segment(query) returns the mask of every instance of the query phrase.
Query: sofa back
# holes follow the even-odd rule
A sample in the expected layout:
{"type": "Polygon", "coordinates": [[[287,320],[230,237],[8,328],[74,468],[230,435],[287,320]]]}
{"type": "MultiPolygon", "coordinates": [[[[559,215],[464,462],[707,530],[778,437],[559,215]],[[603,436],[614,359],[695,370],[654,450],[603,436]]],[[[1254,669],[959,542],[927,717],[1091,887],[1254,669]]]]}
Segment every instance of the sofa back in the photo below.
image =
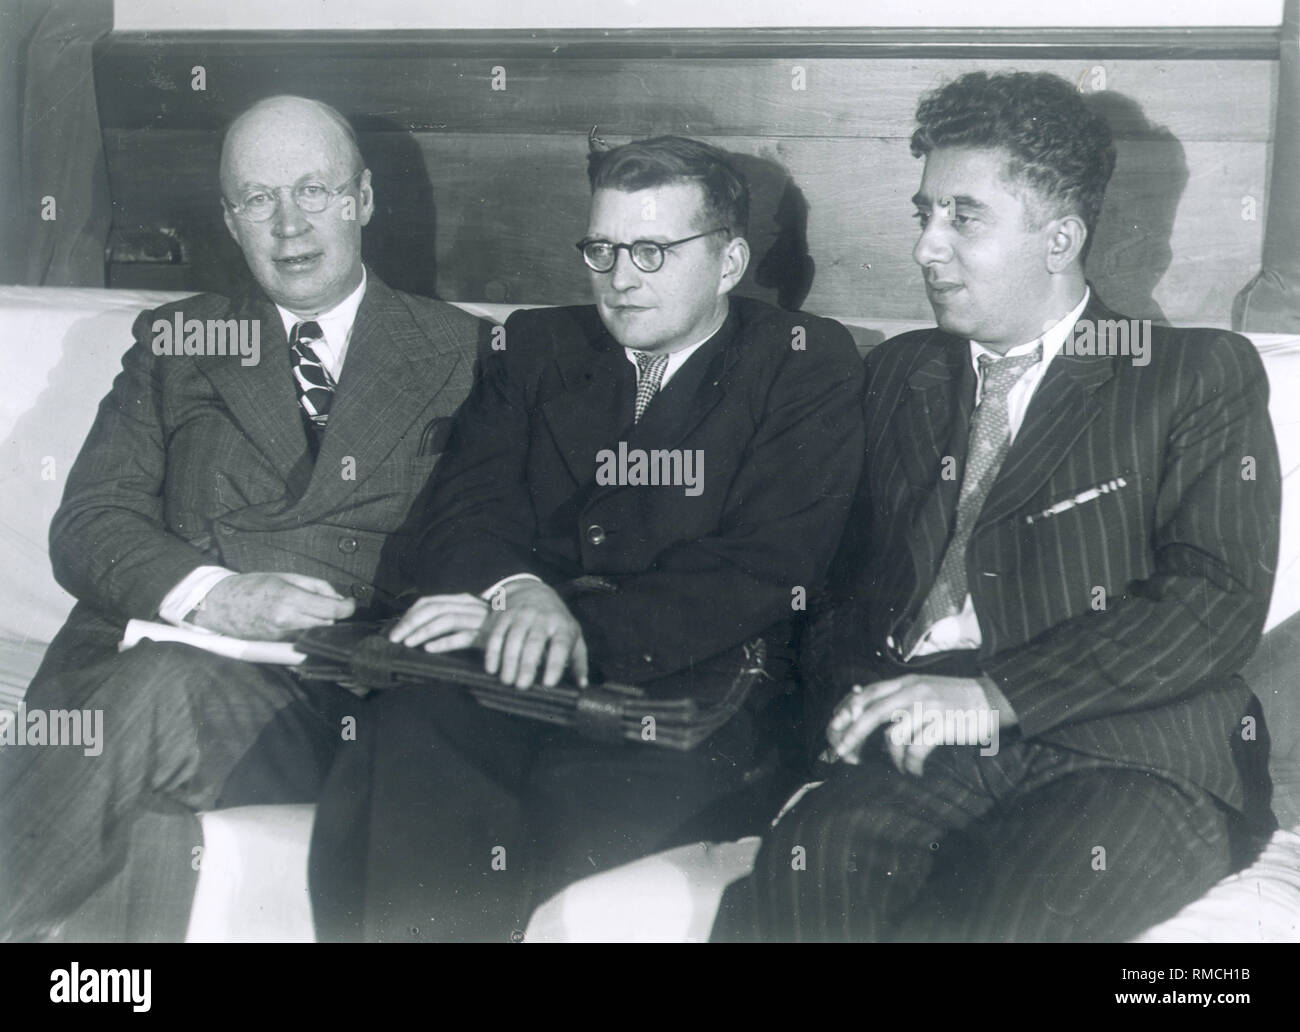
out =
{"type": "MultiPolygon", "coordinates": [[[[120,366],[121,355],[131,343],[131,326],[138,312],[184,295],[155,291],[0,287],[0,510],[0,568],[5,580],[0,596],[0,703],[22,692],[45,648],[65,619],[74,601],[53,579],[47,554],[47,528],[61,498],[65,477],[120,366]]],[[[1269,376],[1271,388],[1270,411],[1277,435],[1284,475],[1282,535],[1279,567],[1266,631],[1300,611],[1300,415],[1293,400],[1300,397],[1300,337],[1253,335],[1269,376]]],[[[846,320],[862,348],[915,324],[860,320],[846,320]]],[[[1300,694],[1283,683],[1264,700],[1267,708],[1281,707],[1293,696],[1280,727],[1300,727],[1300,694]]],[[[460,303],[459,308],[501,323],[517,305],[460,303]]]]}

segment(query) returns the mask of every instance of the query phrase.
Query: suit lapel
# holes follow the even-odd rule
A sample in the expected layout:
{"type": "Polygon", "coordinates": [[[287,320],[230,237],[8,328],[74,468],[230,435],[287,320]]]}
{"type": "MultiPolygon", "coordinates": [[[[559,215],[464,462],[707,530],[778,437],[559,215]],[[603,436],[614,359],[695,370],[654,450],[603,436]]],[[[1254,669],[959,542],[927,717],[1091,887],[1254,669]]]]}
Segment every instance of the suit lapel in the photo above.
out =
{"type": "Polygon", "coordinates": [[[936,353],[916,368],[907,379],[904,402],[897,414],[894,440],[908,481],[921,493],[919,502],[911,511],[907,541],[913,564],[913,596],[901,619],[919,605],[937,573],[955,518],[974,392],[974,371],[970,364],[967,342],[937,332],[930,345],[936,353]]]}
{"type": "MultiPolygon", "coordinates": [[[[559,370],[568,390],[543,406],[544,417],[576,483],[591,484],[594,480],[597,452],[626,440],[629,448],[673,448],[682,442],[706,417],[726,393],[726,373],[738,359],[737,340],[741,323],[734,308],[722,328],[680,367],[666,386],[653,400],[639,424],[631,422],[636,385],[635,372],[622,347],[599,325],[588,328],[589,339],[585,348],[564,350],[559,370]]],[[[623,490],[627,485],[593,486],[592,498],[623,490]]]]}
{"type": "Polygon", "coordinates": [[[358,310],[328,423],[305,502],[326,505],[345,495],[379,467],[452,374],[461,357],[445,350],[435,361],[428,337],[414,324],[392,290],[368,272],[367,288],[358,310]],[[345,459],[354,459],[355,483],[341,476],[345,459]]]}
{"type": "MultiPolygon", "coordinates": [[[[977,526],[996,522],[1023,505],[1066,458],[1073,445],[1101,412],[1093,394],[1114,375],[1117,357],[1068,355],[1063,349],[1053,360],[1032,398],[1023,422],[981,511],[977,526]]],[[[1094,294],[1079,321],[1118,318],[1097,301],[1094,294]]]]}
{"type": "Polygon", "coordinates": [[[290,368],[288,343],[279,314],[274,305],[258,290],[252,290],[232,303],[232,317],[257,322],[260,339],[260,361],[255,365],[243,366],[238,358],[226,356],[205,356],[198,359],[200,369],[218,394],[245,435],[265,456],[290,487],[300,491],[305,485],[310,466],[306,431],[299,413],[299,403],[290,368]]]}
{"type": "Polygon", "coordinates": [[[954,420],[964,409],[969,416],[969,405],[963,406],[961,393],[968,380],[963,371],[968,362],[964,342],[937,333],[926,346],[935,353],[918,365],[906,379],[906,392],[895,416],[895,441],[900,461],[911,483],[918,488],[927,488],[933,485],[941,472],[942,461],[947,452],[954,420]]]}
{"type": "Polygon", "coordinates": [[[727,374],[739,357],[739,321],[733,310],[722,327],[691,356],[652,400],[640,421],[631,428],[628,439],[630,447],[671,449],[681,443],[722,399],[726,392],[727,374]]]}
{"type": "Polygon", "coordinates": [[[597,321],[595,326],[583,326],[585,339],[578,346],[556,339],[552,349],[565,390],[542,405],[543,417],[574,481],[579,484],[591,482],[596,470],[596,453],[601,449],[615,446],[618,440],[625,437],[632,423],[632,408],[635,389],[635,373],[622,350],[597,321]]]}

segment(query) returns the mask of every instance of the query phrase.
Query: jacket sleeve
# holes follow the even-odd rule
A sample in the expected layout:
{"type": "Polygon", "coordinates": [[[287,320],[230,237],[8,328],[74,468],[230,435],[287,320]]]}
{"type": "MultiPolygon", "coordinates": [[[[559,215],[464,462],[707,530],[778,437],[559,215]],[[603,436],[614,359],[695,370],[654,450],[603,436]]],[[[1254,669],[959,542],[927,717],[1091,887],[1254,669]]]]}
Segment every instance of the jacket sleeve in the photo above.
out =
{"type": "Polygon", "coordinates": [[[1239,671],[1257,645],[1270,600],[1277,557],[1280,501],[1279,461],[1267,407],[1269,385],[1254,346],[1241,338],[1230,338],[1230,346],[1212,348],[1187,343],[1188,353],[1198,356],[1193,381],[1172,424],[1159,481],[1150,546],[1154,554],[1155,573],[1108,600],[1105,609],[1068,619],[1022,646],[995,654],[981,664],[1012,704],[1023,734],[1032,736],[1063,725],[1168,703],[1239,671]]]}
{"type": "Polygon", "coordinates": [[[456,415],[450,442],[435,472],[427,510],[433,521],[418,543],[409,573],[419,593],[481,592],[506,577],[521,573],[538,573],[532,550],[535,522],[526,476],[530,428],[526,398],[527,360],[530,352],[545,346],[542,340],[530,340],[526,312],[515,312],[505,322],[506,349],[495,351],[486,343],[480,349],[473,387],[456,415]]]}
{"type": "Polygon", "coordinates": [[[165,595],[197,566],[212,563],[214,559],[168,530],[165,523],[163,494],[167,459],[167,432],[163,422],[162,386],[149,335],[154,313],[147,310],[138,317],[133,328],[134,342],[123,358],[122,369],[101,405],[84,445],[70,471],[61,505],[54,515],[50,530],[50,552],[55,578],[73,596],[121,618],[154,618],[165,595]]]}
{"type": "Polygon", "coordinates": [[[723,520],[714,533],[665,548],[648,570],[613,577],[618,591],[578,595],[570,603],[605,678],[630,680],[665,675],[742,643],[777,623],[790,620],[802,606],[797,600],[814,594],[820,587],[843,527],[862,464],[864,439],[861,403],[863,367],[849,334],[838,324],[822,321],[815,341],[810,332],[807,351],[790,354],[776,375],[754,435],[745,444],[745,461],[727,496],[723,520]]]}

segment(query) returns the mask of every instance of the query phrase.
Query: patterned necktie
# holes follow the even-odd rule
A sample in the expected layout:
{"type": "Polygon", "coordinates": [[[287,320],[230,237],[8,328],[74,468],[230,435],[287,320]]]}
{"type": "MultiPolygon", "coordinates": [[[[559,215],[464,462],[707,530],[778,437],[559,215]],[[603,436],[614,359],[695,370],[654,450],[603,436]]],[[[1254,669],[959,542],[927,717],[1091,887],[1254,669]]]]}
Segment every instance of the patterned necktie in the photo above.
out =
{"type": "Polygon", "coordinates": [[[638,370],[638,377],[634,421],[638,423],[651,400],[659,390],[668,362],[668,354],[653,355],[638,351],[634,355],[638,370]]]}
{"type": "Polygon", "coordinates": [[[936,579],[903,646],[903,654],[908,655],[926,631],[941,619],[961,612],[968,592],[966,572],[966,552],[976,520],[997,477],[1010,446],[1008,394],[1026,371],[1042,359],[1041,345],[1028,355],[1000,359],[985,355],[979,357],[981,373],[981,397],[971,419],[968,452],[958,502],[955,527],[936,579]]]}
{"type": "Polygon", "coordinates": [[[321,327],[314,320],[295,324],[290,338],[293,372],[299,391],[300,404],[314,425],[323,431],[327,422],[335,388],[335,381],[323,364],[312,346],[314,342],[323,341],[324,337],[321,327]]]}

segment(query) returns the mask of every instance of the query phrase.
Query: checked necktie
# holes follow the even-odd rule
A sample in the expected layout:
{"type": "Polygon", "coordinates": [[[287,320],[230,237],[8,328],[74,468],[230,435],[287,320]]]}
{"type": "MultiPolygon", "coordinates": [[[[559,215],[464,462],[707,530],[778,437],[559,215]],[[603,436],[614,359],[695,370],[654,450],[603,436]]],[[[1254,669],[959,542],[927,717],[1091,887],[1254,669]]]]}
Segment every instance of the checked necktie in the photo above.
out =
{"type": "Polygon", "coordinates": [[[966,572],[966,552],[975,523],[1011,445],[1007,395],[1026,371],[1042,359],[1041,344],[1029,355],[998,359],[984,354],[979,357],[982,380],[981,397],[971,419],[968,452],[958,501],[955,528],[935,581],[903,645],[903,654],[908,655],[926,631],[941,619],[961,612],[968,592],[966,572]]]}
{"type": "Polygon", "coordinates": [[[290,337],[293,375],[298,386],[300,404],[307,416],[319,430],[324,430],[327,422],[335,388],[334,380],[311,345],[325,338],[320,325],[312,320],[295,324],[290,337]]]}
{"type": "Polygon", "coordinates": [[[639,422],[651,400],[659,390],[668,362],[668,354],[654,355],[638,351],[634,355],[638,371],[635,405],[634,422],[639,422]]]}

